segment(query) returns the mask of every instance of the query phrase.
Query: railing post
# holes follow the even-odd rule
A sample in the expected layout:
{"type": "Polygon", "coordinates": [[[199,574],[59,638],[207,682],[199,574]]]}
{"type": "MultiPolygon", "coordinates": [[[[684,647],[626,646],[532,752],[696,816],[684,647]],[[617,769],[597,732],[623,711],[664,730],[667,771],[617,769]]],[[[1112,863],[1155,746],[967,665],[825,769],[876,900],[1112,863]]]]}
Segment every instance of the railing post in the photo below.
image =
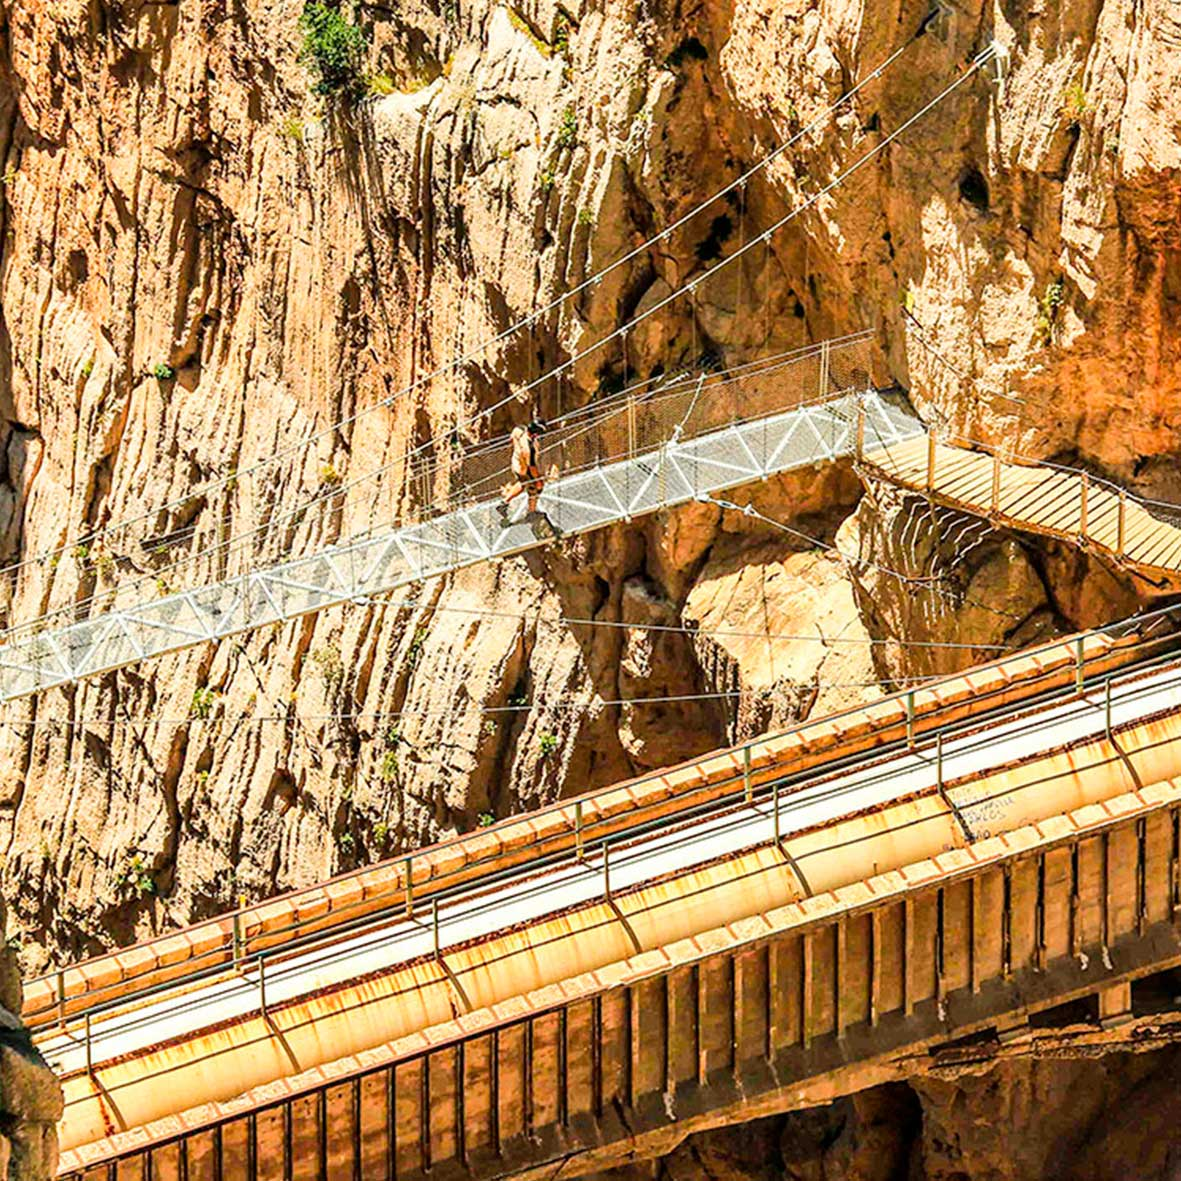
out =
{"type": "Polygon", "coordinates": [[[942,794],[944,790],[944,767],[943,744],[943,734],[940,730],[936,735],[936,759],[937,781],[938,791],[942,794]]]}
{"type": "Polygon", "coordinates": [[[908,749],[913,749],[915,745],[915,694],[913,689],[907,692],[906,697],[906,732],[908,749]]]}
{"type": "Polygon", "coordinates": [[[85,1046],[86,1068],[87,1074],[93,1076],[92,1040],[91,1031],[91,1016],[90,1012],[86,1012],[85,1017],[85,1046]]]}
{"type": "Polygon", "coordinates": [[[606,902],[610,903],[612,899],[610,880],[609,853],[609,846],[605,840],[602,847],[603,855],[603,888],[604,898],[606,902]]]}
{"type": "Polygon", "coordinates": [[[245,899],[241,894],[238,899],[238,907],[234,912],[232,918],[232,960],[234,968],[238,971],[243,955],[243,942],[241,924],[241,912],[245,899]]]}
{"type": "Polygon", "coordinates": [[[831,341],[825,340],[820,343],[820,363],[819,386],[818,392],[821,398],[825,397],[828,393],[831,341]]]}
{"type": "Polygon", "coordinates": [[[1080,537],[1085,540],[1087,536],[1088,520],[1088,494],[1089,478],[1087,473],[1083,471],[1080,482],[1080,537]]]}
{"type": "Polygon", "coordinates": [[[576,860],[582,862],[584,858],[582,802],[578,800],[574,803],[575,815],[575,844],[576,860]]]}
{"type": "Polygon", "coordinates": [[[999,452],[994,449],[993,454],[991,499],[991,511],[994,516],[999,514],[1000,507],[1001,463],[999,452]]]}
{"type": "Polygon", "coordinates": [[[630,395],[628,399],[627,414],[628,446],[629,458],[634,459],[636,448],[636,430],[635,407],[635,397],[630,395]]]}
{"type": "Polygon", "coordinates": [[[774,839],[777,847],[780,843],[781,838],[779,782],[777,778],[774,784],[773,791],[773,808],[774,830],[774,839]]]}
{"type": "Polygon", "coordinates": [[[864,399],[859,396],[857,400],[857,409],[855,443],[855,457],[858,462],[862,461],[864,453],[866,414],[864,399]]]}
{"type": "Polygon", "coordinates": [[[926,482],[926,491],[929,496],[933,493],[935,486],[936,462],[936,441],[933,429],[929,429],[927,437],[927,459],[926,482]]]}
{"type": "Polygon", "coordinates": [[[1082,695],[1084,688],[1084,645],[1083,638],[1080,637],[1075,641],[1076,653],[1075,663],[1076,667],[1076,690],[1079,695],[1082,695]]]}
{"type": "Polygon", "coordinates": [[[1112,679],[1109,675],[1105,681],[1105,731],[1106,737],[1109,742],[1112,740],[1112,679]]]}
{"type": "Polygon", "coordinates": [[[1121,488],[1119,495],[1117,526],[1117,541],[1116,554],[1117,558],[1123,558],[1125,545],[1126,492],[1121,488]]]}
{"type": "Polygon", "coordinates": [[[406,917],[412,917],[414,909],[414,904],[412,874],[412,857],[407,856],[404,861],[405,881],[405,897],[406,917]]]}
{"type": "Polygon", "coordinates": [[[265,958],[261,953],[257,959],[259,975],[259,999],[260,1013],[264,1020],[267,1020],[267,1008],[265,974],[265,958]]]}
{"type": "Polygon", "coordinates": [[[60,968],[57,971],[57,984],[58,1002],[59,1022],[62,1029],[66,1029],[66,1007],[65,984],[65,976],[64,969],[60,968]]]}
{"type": "Polygon", "coordinates": [[[743,747],[743,772],[745,801],[748,805],[752,803],[753,791],[751,776],[751,756],[749,744],[743,747]]]}
{"type": "Polygon", "coordinates": [[[436,959],[441,958],[440,947],[440,936],[439,921],[438,898],[433,896],[432,901],[432,921],[433,943],[433,954],[436,959]]]}

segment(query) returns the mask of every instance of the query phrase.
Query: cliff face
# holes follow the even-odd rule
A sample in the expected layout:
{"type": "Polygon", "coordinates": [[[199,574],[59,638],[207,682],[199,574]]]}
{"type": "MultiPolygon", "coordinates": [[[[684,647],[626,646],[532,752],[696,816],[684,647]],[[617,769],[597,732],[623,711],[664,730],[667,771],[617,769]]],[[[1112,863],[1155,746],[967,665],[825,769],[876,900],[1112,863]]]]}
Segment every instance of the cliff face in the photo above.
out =
{"type": "MultiPolygon", "coordinates": [[[[710,0],[702,5],[469,0],[359,6],[370,94],[358,103],[316,98],[300,58],[299,0],[0,0],[0,155],[2,166],[0,559],[28,563],[3,591],[6,620],[17,623],[141,575],[149,595],[382,523],[408,495],[396,457],[608,333],[808,199],[938,92],[994,36],[1010,53],[1003,85],[974,79],[765,246],[540,390],[536,409],[548,415],[657,369],[746,360],[868,324],[883,348],[879,379],[900,381],[928,419],[1037,455],[1068,455],[1165,495],[1178,426],[1177,302],[1181,292],[1179,141],[1181,16],[1167,0],[1001,6],[961,0],[826,128],[809,134],[732,202],[718,204],[539,324],[376,412],[367,408],[548,301],[678,216],[820,112],[919,29],[925,5],[710,0]],[[132,520],[103,540],[37,559],[88,530],[132,520]],[[232,548],[172,569],[177,557],[236,538],[232,548]],[[306,437],[363,410],[364,417],[305,446],[306,437]]],[[[1081,558],[902,501],[842,470],[786,478],[759,491],[761,509],[814,541],[701,505],[436,583],[393,602],[358,605],[15,704],[0,726],[0,839],[6,850],[4,887],[30,970],[324,874],[505,812],[676,759],[1015,642],[1126,613],[1139,591],[1081,558]],[[640,626],[684,622],[729,635],[693,638],[640,626]],[[902,638],[977,644],[976,650],[906,647],[902,638]],[[758,639],[768,629],[828,642],[758,639]],[[919,590],[880,568],[927,579],[919,590]],[[624,625],[572,626],[559,616],[624,625]]],[[[513,406],[479,429],[500,432],[526,412],[513,406]]]]}

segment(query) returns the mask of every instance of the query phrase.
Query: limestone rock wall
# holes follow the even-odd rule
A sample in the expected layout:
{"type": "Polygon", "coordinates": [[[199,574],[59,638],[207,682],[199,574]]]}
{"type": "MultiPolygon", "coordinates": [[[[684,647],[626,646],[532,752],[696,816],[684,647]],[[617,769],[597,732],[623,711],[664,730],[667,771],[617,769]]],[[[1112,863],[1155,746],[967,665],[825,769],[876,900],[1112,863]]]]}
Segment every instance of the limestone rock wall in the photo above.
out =
{"type": "MultiPolygon", "coordinates": [[[[826,129],[809,133],[760,178],[532,327],[402,396],[405,386],[499,332],[681,215],[823,109],[913,34],[928,11],[920,0],[714,0],[692,7],[670,0],[425,0],[346,7],[367,33],[368,96],[353,104],[316,98],[300,59],[299,0],[0,0],[0,561],[24,564],[0,592],[4,623],[20,622],[138,579],[149,596],[372,526],[418,496],[398,457],[439,433],[498,433],[528,411],[516,403],[473,428],[466,420],[734,252],[882,140],[995,37],[1011,55],[1003,87],[978,78],[760,249],[538,390],[534,408],[552,416],[638,375],[750,359],[865,325],[877,330],[880,381],[900,381],[927,419],[1028,452],[1069,456],[1166,495],[1177,438],[1177,295],[1179,16],[1170,0],[1049,0],[1035,8],[961,0],[826,129]],[[82,547],[72,539],[125,520],[132,524],[82,547]]],[[[5,707],[0,722],[0,825],[4,891],[29,972],[365,861],[484,819],[643,770],[1064,627],[1120,615],[1138,594],[1080,558],[892,500],[845,469],[778,480],[758,491],[760,509],[804,538],[703,504],[446,580],[387,602],[360,604],[5,707]],[[653,630],[686,622],[711,635],[653,630]],[[972,648],[912,648],[911,638],[972,648]],[[768,627],[802,639],[760,641],[768,627]]]]}

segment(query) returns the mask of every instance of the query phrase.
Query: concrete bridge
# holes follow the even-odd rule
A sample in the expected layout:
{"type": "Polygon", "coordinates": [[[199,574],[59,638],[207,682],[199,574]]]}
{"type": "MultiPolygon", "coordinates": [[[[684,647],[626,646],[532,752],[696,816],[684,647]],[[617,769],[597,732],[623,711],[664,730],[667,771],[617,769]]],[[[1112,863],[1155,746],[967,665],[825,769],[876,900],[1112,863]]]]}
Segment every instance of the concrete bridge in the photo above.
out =
{"type": "Polygon", "coordinates": [[[82,1178],[484,1178],[584,1172],[663,1152],[692,1130],[812,1102],[885,1078],[915,1056],[1027,1036],[1030,1026],[1099,1028],[1130,1020],[1155,996],[1154,978],[1181,963],[1177,923],[1181,894],[1181,713],[1170,617],[1161,614],[1134,627],[1077,637],[925,688],[481,832],[391,865],[230,917],[230,965],[204,961],[225,920],[75,968],[29,989],[28,1012],[43,1050],[65,1075],[62,1174],[82,1178]]]}

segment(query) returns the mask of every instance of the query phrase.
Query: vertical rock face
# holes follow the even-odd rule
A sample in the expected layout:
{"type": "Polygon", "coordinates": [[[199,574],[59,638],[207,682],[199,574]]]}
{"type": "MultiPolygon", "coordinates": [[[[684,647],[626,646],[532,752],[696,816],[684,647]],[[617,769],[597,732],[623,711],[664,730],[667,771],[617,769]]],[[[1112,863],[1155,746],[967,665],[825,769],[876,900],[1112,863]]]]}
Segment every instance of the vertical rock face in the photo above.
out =
{"type": "MultiPolygon", "coordinates": [[[[853,328],[875,327],[882,353],[877,380],[903,382],[928,420],[1029,453],[1070,456],[1166,495],[1177,436],[1177,284],[1179,17],[1167,0],[1011,7],[966,0],[916,39],[927,5],[714,0],[691,11],[671,3],[450,0],[345,7],[368,36],[361,99],[315,97],[300,59],[300,0],[0,0],[0,561],[21,564],[0,588],[6,623],[72,610],[135,580],[148,597],[381,524],[424,497],[400,458],[436,435],[491,436],[528,412],[516,402],[473,424],[471,417],[577,352],[606,342],[533,392],[535,410],[552,416],[639,376],[752,359],[853,328]],[[522,332],[477,348],[683,215],[765,153],[803,131],[769,169],[522,332]],[[819,192],[925,104],[995,37],[1010,55],[1003,86],[976,77],[827,195],[819,192]],[[831,119],[803,129],[897,49],[902,56],[831,119]],[[807,210],[712,279],[705,272],[806,202],[807,210]],[[703,281],[617,339],[609,333],[697,277],[703,281]]],[[[1121,614],[1137,594],[1070,556],[861,493],[849,470],[783,480],[758,492],[765,512],[807,539],[700,505],[416,590],[387,603],[361,604],[41,696],[8,709],[0,727],[0,827],[4,888],[29,971],[357,863],[512,810],[648,768],[1063,627],[1121,614]],[[758,642],[768,627],[804,638],[758,642]]]]}
{"type": "MultiPolygon", "coordinates": [[[[0,1176],[7,1181],[47,1181],[55,1175],[57,1167],[56,1124],[64,1109],[60,1083],[33,1046],[20,1021],[21,993],[18,971],[10,946],[6,945],[0,952],[0,1176]]],[[[0,930],[3,926],[3,910],[0,906],[0,930]]]]}

